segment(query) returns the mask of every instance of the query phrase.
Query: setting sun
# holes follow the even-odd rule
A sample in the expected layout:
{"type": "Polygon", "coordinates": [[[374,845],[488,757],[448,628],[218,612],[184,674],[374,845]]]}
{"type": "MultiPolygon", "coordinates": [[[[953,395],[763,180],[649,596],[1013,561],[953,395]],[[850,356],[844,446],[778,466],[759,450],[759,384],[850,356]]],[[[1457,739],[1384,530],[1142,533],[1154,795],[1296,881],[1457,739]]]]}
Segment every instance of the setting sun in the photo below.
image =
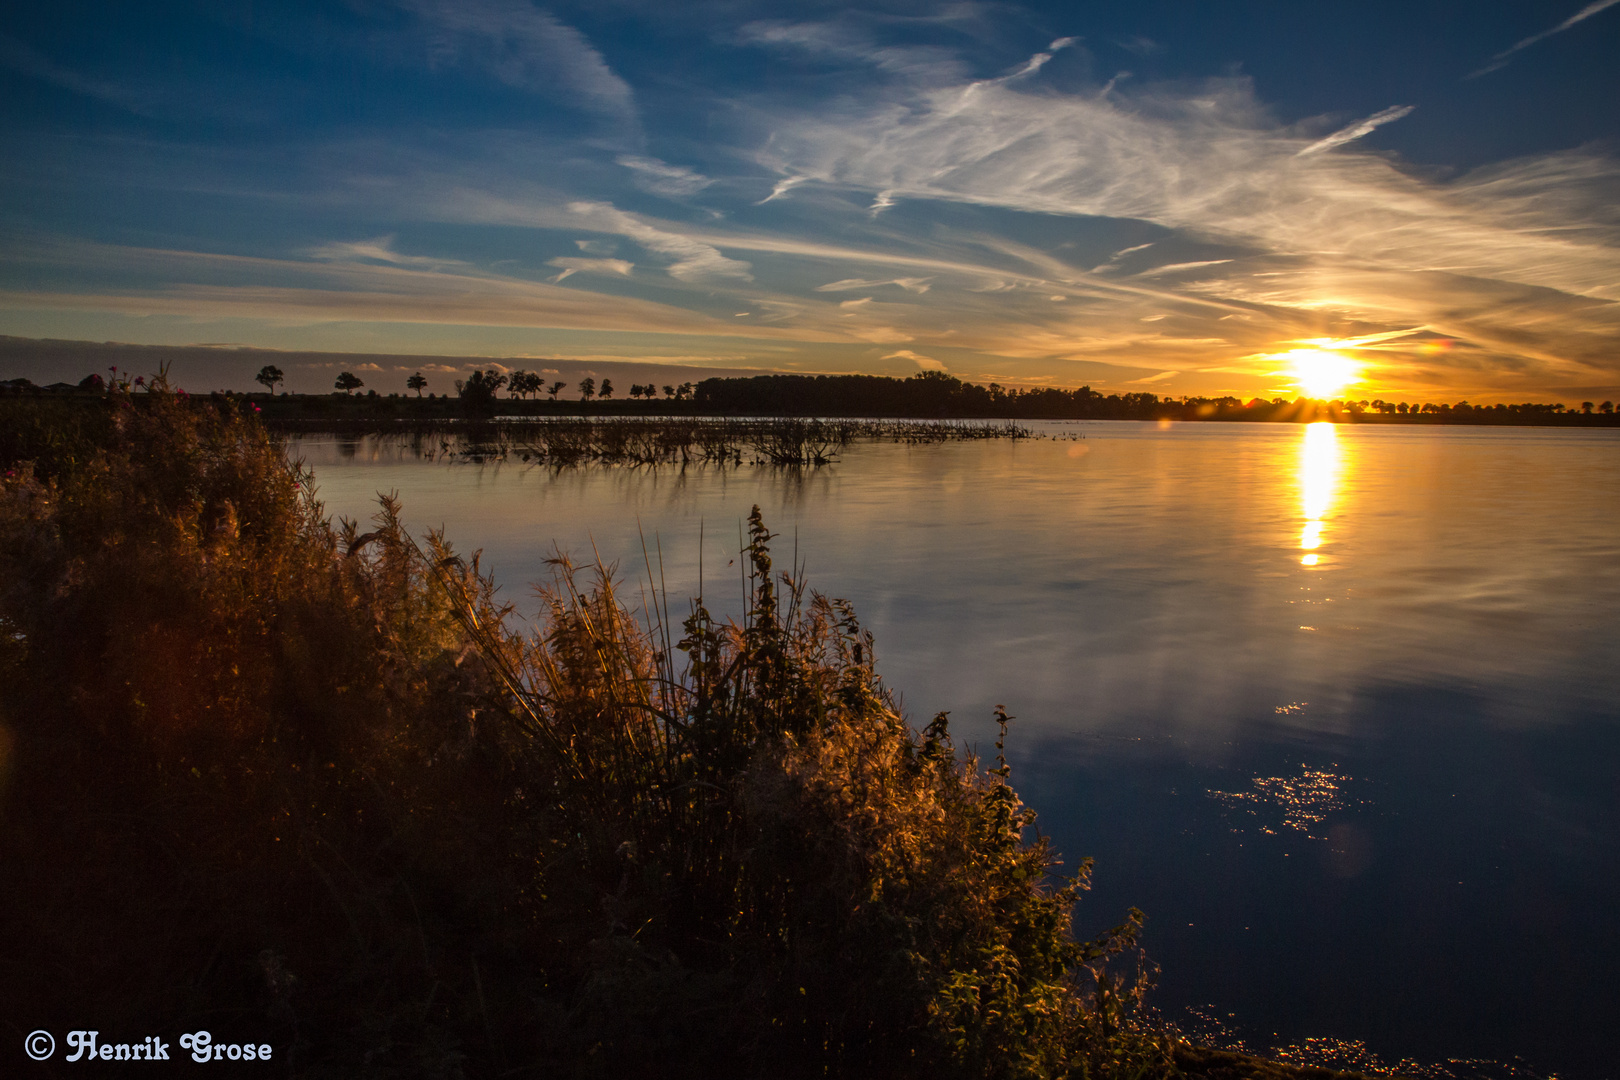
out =
{"type": "Polygon", "coordinates": [[[1346,386],[1358,381],[1359,373],[1357,363],[1341,353],[1323,349],[1298,349],[1285,354],[1292,364],[1292,372],[1301,391],[1308,397],[1323,399],[1336,397],[1346,386]]]}

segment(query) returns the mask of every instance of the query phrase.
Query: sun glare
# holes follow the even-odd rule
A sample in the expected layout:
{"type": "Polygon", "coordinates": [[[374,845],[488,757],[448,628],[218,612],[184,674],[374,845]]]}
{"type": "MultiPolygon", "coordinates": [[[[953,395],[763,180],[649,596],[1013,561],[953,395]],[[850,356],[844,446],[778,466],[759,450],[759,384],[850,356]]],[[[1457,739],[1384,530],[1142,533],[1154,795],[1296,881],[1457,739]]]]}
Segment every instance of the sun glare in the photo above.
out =
{"type": "Polygon", "coordinates": [[[1304,522],[1299,542],[1302,565],[1309,567],[1319,565],[1319,548],[1323,546],[1325,521],[1333,501],[1341,467],[1341,456],[1336,425],[1326,422],[1306,424],[1299,462],[1299,479],[1304,522]]]}
{"type": "Polygon", "coordinates": [[[1359,372],[1357,363],[1341,353],[1324,349],[1296,349],[1284,355],[1291,361],[1294,377],[1301,392],[1310,398],[1329,399],[1336,397],[1349,385],[1359,380],[1359,372]]]}

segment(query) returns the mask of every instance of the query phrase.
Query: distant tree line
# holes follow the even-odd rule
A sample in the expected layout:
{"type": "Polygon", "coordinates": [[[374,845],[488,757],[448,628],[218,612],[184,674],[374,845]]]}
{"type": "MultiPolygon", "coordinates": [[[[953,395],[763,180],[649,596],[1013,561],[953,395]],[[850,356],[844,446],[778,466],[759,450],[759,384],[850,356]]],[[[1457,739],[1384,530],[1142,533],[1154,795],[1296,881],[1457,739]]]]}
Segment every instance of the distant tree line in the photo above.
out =
{"type": "Polygon", "coordinates": [[[1578,415],[1561,404],[1532,403],[1483,405],[1355,400],[1253,399],[1246,401],[1236,397],[1162,397],[1146,392],[1104,394],[1085,385],[1075,389],[1044,387],[1025,389],[967,383],[944,372],[922,372],[907,379],[866,375],[766,375],[743,378],[710,378],[698,384],[694,402],[706,412],[730,415],[874,416],[945,418],[1199,420],[1406,419],[1471,423],[1549,421],[1564,417],[1614,417],[1614,402],[1583,402],[1578,415]]]}
{"type": "MultiPolygon", "coordinates": [[[[328,415],[429,416],[519,414],[643,414],[668,412],[681,415],[939,418],[1180,420],[1301,422],[1322,419],[1343,422],[1443,424],[1531,424],[1569,426],[1612,426],[1620,424],[1613,401],[1582,401],[1576,409],[1561,403],[1449,403],[1308,398],[1162,397],[1149,392],[1103,393],[1088,386],[1019,388],[969,383],[943,372],[922,372],[907,379],[867,375],[820,376],[777,374],[662,385],[631,383],[627,398],[618,397],[611,378],[582,377],[576,385],[578,398],[559,398],[570,384],[522,370],[477,369],[455,383],[455,394],[430,394],[421,402],[396,392],[354,394],[366,384],[352,372],[339,372],[334,382],[335,395],[274,394],[286,380],[281,368],[267,364],[254,379],[271,392],[263,401],[266,419],[310,419],[328,415]]],[[[132,392],[144,389],[144,379],[112,367],[107,377],[92,373],[77,384],[59,383],[39,388],[25,378],[0,381],[0,393],[40,394],[132,392]]],[[[405,379],[405,387],[420,400],[429,381],[418,371],[405,379]]]]}

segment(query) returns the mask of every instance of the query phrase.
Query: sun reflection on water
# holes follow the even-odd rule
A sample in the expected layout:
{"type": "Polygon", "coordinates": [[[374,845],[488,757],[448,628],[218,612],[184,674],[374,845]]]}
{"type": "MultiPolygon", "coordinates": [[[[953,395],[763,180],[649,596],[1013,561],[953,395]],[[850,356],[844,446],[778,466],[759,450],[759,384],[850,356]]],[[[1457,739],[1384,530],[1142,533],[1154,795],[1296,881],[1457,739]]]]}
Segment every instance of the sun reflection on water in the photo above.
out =
{"type": "Polygon", "coordinates": [[[1316,566],[1320,560],[1317,550],[1323,543],[1324,522],[1334,498],[1342,466],[1342,457],[1335,425],[1326,421],[1306,425],[1300,456],[1299,473],[1303,515],[1305,520],[1300,537],[1299,546],[1303,552],[1300,563],[1305,566],[1316,566]]]}

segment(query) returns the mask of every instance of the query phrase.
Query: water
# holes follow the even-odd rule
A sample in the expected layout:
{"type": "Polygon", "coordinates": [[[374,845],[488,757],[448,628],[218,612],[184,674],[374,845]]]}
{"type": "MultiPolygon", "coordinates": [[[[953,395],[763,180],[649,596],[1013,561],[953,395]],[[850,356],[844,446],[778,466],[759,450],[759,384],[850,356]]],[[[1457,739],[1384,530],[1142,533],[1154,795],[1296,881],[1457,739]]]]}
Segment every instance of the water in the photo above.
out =
{"type": "Polygon", "coordinates": [[[1101,931],[1133,903],[1149,913],[1147,948],[1164,970],[1154,999],[1170,1017],[1215,1016],[1259,1050],[1321,1037],[1360,1042],[1383,1062],[1519,1058],[1569,1077],[1609,1077],[1620,1001],[1620,784],[1620,433],[1605,431],[1082,422],[1045,424],[1041,441],[854,446],[820,471],[583,469],[557,475],[511,462],[478,466],[422,462],[385,443],[306,439],[299,443],[331,512],[368,518],[376,491],[398,490],[414,528],[444,525],[461,551],[478,548],[523,614],[537,607],[523,584],[545,579],[554,550],[619,563],[626,583],[645,579],[644,550],[677,599],[700,589],[717,612],[740,607],[739,523],[760,504],[784,569],[796,550],[814,588],[850,600],[877,637],[880,669],[915,722],[949,709],[958,734],[988,747],[992,706],[1013,712],[1013,779],[1063,853],[1096,857],[1095,885],[1077,915],[1081,933],[1101,931]]]}

